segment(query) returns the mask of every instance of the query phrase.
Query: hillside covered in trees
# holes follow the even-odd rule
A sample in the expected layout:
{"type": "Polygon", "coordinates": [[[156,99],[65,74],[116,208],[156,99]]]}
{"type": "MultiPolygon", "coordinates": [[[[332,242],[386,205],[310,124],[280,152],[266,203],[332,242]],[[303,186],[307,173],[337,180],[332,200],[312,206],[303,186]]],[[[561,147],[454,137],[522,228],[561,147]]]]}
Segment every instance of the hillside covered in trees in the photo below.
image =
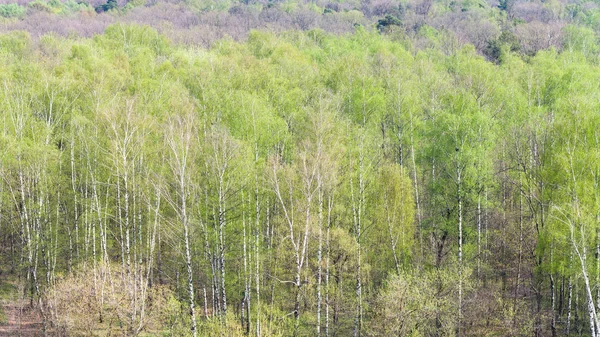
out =
{"type": "Polygon", "coordinates": [[[599,48],[600,10],[597,3],[437,1],[245,2],[64,2],[37,2],[0,4],[0,305],[0,336],[16,303],[37,316],[39,335],[102,336],[600,336],[600,83],[599,48]]]}

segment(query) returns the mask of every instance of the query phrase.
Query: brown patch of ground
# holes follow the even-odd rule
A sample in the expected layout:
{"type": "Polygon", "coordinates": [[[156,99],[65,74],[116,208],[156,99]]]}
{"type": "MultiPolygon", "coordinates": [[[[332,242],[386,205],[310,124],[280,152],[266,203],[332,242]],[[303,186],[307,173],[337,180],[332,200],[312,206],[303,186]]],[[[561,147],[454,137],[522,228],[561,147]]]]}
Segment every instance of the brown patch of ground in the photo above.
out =
{"type": "Polygon", "coordinates": [[[6,324],[0,325],[0,337],[28,337],[43,336],[43,325],[41,316],[38,311],[30,307],[27,302],[21,301],[14,301],[2,305],[6,319],[6,324]]]}

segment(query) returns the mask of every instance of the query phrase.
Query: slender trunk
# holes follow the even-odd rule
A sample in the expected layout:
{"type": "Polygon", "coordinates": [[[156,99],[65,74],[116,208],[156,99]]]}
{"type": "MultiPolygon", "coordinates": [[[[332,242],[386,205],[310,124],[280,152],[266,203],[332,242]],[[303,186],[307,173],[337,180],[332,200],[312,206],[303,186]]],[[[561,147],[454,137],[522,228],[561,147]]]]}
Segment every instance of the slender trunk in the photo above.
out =
{"type": "Polygon", "coordinates": [[[319,182],[318,201],[318,225],[319,229],[318,240],[317,263],[318,267],[317,274],[317,337],[321,337],[321,316],[322,298],[321,294],[322,276],[322,255],[323,235],[322,231],[323,223],[323,187],[321,182],[319,182]]]}
{"type": "Polygon", "coordinates": [[[127,274],[126,262],[125,243],[122,212],[120,179],[117,176],[117,212],[119,228],[119,236],[121,252],[122,276],[121,275],[122,281],[122,286],[125,287],[126,285],[125,278],[127,274]]]}
{"type": "MultiPolygon", "coordinates": [[[[211,305],[212,309],[211,312],[211,316],[213,316],[217,308],[215,294],[216,279],[215,278],[215,269],[214,260],[212,255],[210,246],[209,241],[209,236],[207,224],[210,222],[208,214],[209,206],[208,191],[205,186],[204,193],[204,198],[206,214],[205,216],[205,220],[200,222],[203,236],[204,240],[204,255],[211,268],[211,305]]],[[[205,299],[204,306],[204,313],[207,318],[209,315],[208,308],[208,304],[206,296],[206,290],[204,287],[204,295],[205,299]]]]}
{"type": "Polygon", "coordinates": [[[307,255],[311,217],[311,209],[313,194],[314,171],[310,173],[305,161],[303,175],[305,185],[303,193],[306,200],[305,207],[304,231],[302,235],[295,235],[294,230],[295,225],[294,210],[293,185],[289,184],[289,203],[291,206],[289,210],[284,201],[282,195],[277,174],[277,166],[273,165],[274,191],[284,214],[285,220],[289,229],[289,237],[293,249],[296,267],[295,273],[293,282],[295,295],[293,316],[295,320],[294,327],[294,336],[298,336],[300,323],[299,319],[300,315],[300,299],[302,283],[301,280],[302,269],[307,255]]]}
{"type": "MultiPolygon", "coordinates": [[[[514,293],[513,302],[513,316],[514,314],[513,327],[517,328],[516,327],[518,322],[517,307],[517,301],[519,294],[521,279],[522,256],[523,234],[523,193],[520,193],[519,198],[519,241],[518,248],[517,271],[515,289],[514,293]]],[[[520,182],[520,188],[522,191],[522,185],[520,182]]]]}
{"type": "Polygon", "coordinates": [[[591,336],[594,337],[598,336],[598,328],[599,328],[597,316],[593,299],[590,287],[588,276],[584,276],[584,280],[586,289],[589,319],[590,324],[591,336]]]}
{"type": "Polygon", "coordinates": [[[362,281],[361,272],[362,274],[361,265],[361,246],[359,242],[358,247],[358,261],[356,281],[356,293],[358,298],[357,309],[357,315],[355,324],[354,335],[356,337],[361,337],[362,321],[363,312],[362,303],[362,281]]]}
{"type": "MultiPolygon", "coordinates": [[[[488,261],[488,254],[489,250],[488,241],[488,206],[487,208],[488,202],[488,193],[487,188],[485,188],[484,211],[484,256],[486,264],[488,261]]],[[[484,275],[484,286],[486,283],[487,279],[484,275]]]]}
{"type": "MultiPolygon", "coordinates": [[[[551,321],[551,326],[552,336],[555,337],[556,335],[556,288],[554,276],[552,272],[549,273],[550,279],[551,302],[551,312],[552,316],[551,321]]],[[[552,267],[553,263],[554,246],[552,242],[550,249],[550,264],[552,267]]]]}
{"type": "MultiPolygon", "coordinates": [[[[93,218],[94,213],[93,200],[90,200],[87,207],[89,209],[90,217],[92,217],[92,256],[93,260],[94,278],[94,291],[97,292],[98,270],[97,248],[97,244],[96,240],[97,240],[96,232],[98,224],[98,219],[93,218]]],[[[90,183],[88,182],[86,177],[86,191],[90,183]]]]}
{"type": "Polygon", "coordinates": [[[462,191],[462,180],[461,178],[462,170],[458,169],[457,175],[458,179],[458,233],[459,237],[458,242],[458,271],[459,275],[458,294],[458,314],[457,335],[461,337],[462,313],[463,289],[462,285],[463,269],[463,213],[462,206],[463,208],[462,191]]]}
{"type": "Polygon", "coordinates": [[[425,260],[424,259],[424,253],[423,238],[422,231],[423,233],[422,222],[421,208],[420,206],[419,189],[417,175],[417,170],[415,156],[414,139],[413,135],[414,131],[412,119],[413,117],[411,112],[410,120],[411,120],[410,124],[411,132],[410,138],[411,146],[411,157],[413,173],[413,180],[415,196],[415,200],[417,213],[417,222],[419,233],[420,255],[421,261],[425,260]]]}
{"type": "Polygon", "coordinates": [[[204,308],[204,316],[207,317],[208,317],[208,305],[207,294],[206,287],[204,284],[203,288],[203,292],[204,308]]]}
{"type": "MultiPolygon", "coordinates": [[[[126,286],[130,294],[131,299],[130,308],[130,321],[132,322],[134,318],[135,297],[134,288],[132,277],[131,264],[131,253],[130,234],[130,230],[129,197],[129,181],[127,171],[123,174],[124,188],[124,205],[125,239],[125,250],[126,258],[125,256],[126,268],[126,279],[127,283],[126,286]]],[[[127,169],[125,165],[124,165],[126,171],[127,169]]]]}
{"type": "MultiPolygon", "coordinates": [[[[28,281],[31,281],[31,275],[33,268],[33,249],[32,234],[33,230],[31,228],[29,216],[29,211],[27,203],[28,195],[32,195],[27,189],[25,184],[23,172],[22,168],[19,169],[20,192],[21,199],[20,202],[20,213],[21,231],[23,238],[22,240],[26,248],[27,262],[27,273],[26,277],[28,281]]],[[[30,303],[33,304],[33,283],[28,285],[31,290],[30,295],[31,293],[30,303]]]]}
{"type": "MultiPolygon", "coordinates": [[[[363,315],[362,292],[362,261],[361,263],[362,249],[361,245],[362,237],[362,215],[364,199],[364,182],[363,177],[361,172],[359,179],[360,196],[359,197],[358,222],[358,229],[357,233],[358,239],[358,254],[357,261],[358,259],[357,272],[357,285],[358,307],[357,313],[358,317],[358,321],[356,337],[360,337],[362,329],[363,323],[363,315]]],[[[362,166],[362,157],[361,159],[361,168],[362,166]]]]}
{"type": "Polygon", "coordinates": [[[565,294],[565,279],[564,274],[560,279],[560,284],[558,302],[558,306],[557,313],[558,321],[563,315],[564,304],[565,294]]]}
{"type": "Polygon", "coordinates": [[[362,315],[363,311],[362,304],[362,281],[361,258],[361,246],[362,224],[362,218],[363,200],[364,190],[363,167],[363,156],[361,152],[359,160],[359,191],[358,200],[355,198],[352,179],[350,180],[351,190],[352,205],[357,244],[357,259],[356,282],[356,290],[357,302],[356,309],[353,332],[354,337],[360,337],[362,325],[362,315]]]}
{"type": "Polygon", "coordinates": [[[577,282],[577,279],[574,279],[574,291],[575,295],[574,302],[574,319],[573,317],[574,325],[574,330],[579,334],[577,335],[582,336],[582,330],[581,325],[580,314],[579,295],[580,297],[579,288],[579,282],[577,282]]]}
{"type": "MultiPolygon", "coordinates": [[[[596,228],[596,262],[596,278],[595,282],[596,294],[596,308],[600,308],[600,226],[597,225],[596,228]]],[[[596,224],[600,224],[600,210],[596,215],[596,224]]],[[[598,184],[596,179],[595,186],[594,190],[598,191],[598,184]]]]}
{"type": "MultiPolygon", "coordinates": [[[[267,250],[269,253],[269,263],[266,267],[268,268],[267,272],[270,273],[275,270],[278,265],[278,257],[279,247],[278,245],[274,252],[273,245],[273,240],[275,233],[274,227],[271,223],[271,212],[269,200],[268,198],[266,201],[266,212],[265,225],[267,229],[267,250]]],[[[270,284],[270,308],[268,321],[270,330],[272,328],[273,318],[273,313],[275,298],[275,283],[272,281],[270,284]]]]}
{"type": "Polygon", "coordinates": [[[151,277],[151,272],[153,267],[154,259],[154,253],[156,245],[156,240],[157,236],[160,213],[161,193],[160,188],[156,187],[156,204],[154,210],[154,221],[150,238],[148,256],[148,260],[146,268],[146,273],[145,282],[139,282],[142,289],[140,315],[138,326],[136,330],[136,335],[139,334],[144,326],[144,321],[146,306],[146,295],[148,287],[151,277]]]}
{"type": "Polygon", "coordinates": [[[185,251],[186,257],[186,262],[188,277],[188,289],[190,313],[192,324],[191,328],[193,336],[197,337],[197,327],[195,311],[194,298],[193,273],[192,268],[192,261],[190,239],[189,228],[186,205],[187,201],[186,199],[185,184],[182,175],[181,182],[181,219],[183,224],[184,230],[185,251]]]}
{"type": "Polygon", "coordinates": [[[555,337],[556,335],[556,312],[555,308],[556,306],[555,301],[556,303],[555,288],[555,283],[554,278],[552,272],[550,275],[551,296],[551,313],[552,311],[551,326],[552,336],[555,337]]]}
{"type": "MultiPolygon", "coordinates": [[[[79,237],[78,228],[79,214],[78,201],[77,184],[75,168],[75,159],[74,150],[75,144],[74,137],[71,137],[70,155],[71,173],[71,185],[73,193],[73,210],[74,214],[75,236],[75,249],[78,259],[79,257],[79,248],[78,241],[79,237]]],[[[69,263],[72,264],[72,259],[69,263]]],[[[70,240],[71,243],[71,237],[70,240]]]]}
{"type": "MultiPolygon", "coordinates": [[[[60,214],[61,194],[57,192],[56,213],[55,225],[54,234],[54,242],[53,255],[53,259],[51,263],[51,277],[49,285],[54,285],[55,281],[55,277],[56,263],[58,252],[58,231],[60,220],[60,214]]],[[[62,166],[60,170],[62,171],[62,166]]]]}
{"type": "Polygon", "coordinates": [[[310,182],[307,182],[306,191],[306,201],[305,224],[302,244],[302,248],[298,263],[296,283],[297,287],[296,300],[296,328],[295,326],[296,337],[299,330],[299,319],[300,313],[299,309],[300,305],[300,293],[302,284],[300,280],[301,273],[307,254],[309,235],[309,231],[311,219],[311,210],[313,193],[312,188],[312,176],[310,182]]]}
{"type": "Polygon", "coordinates": [[[393,225],[394,225],[392,220],[390,217],[391,210],[389,208],[388,198],[387,193],[384,197],[384,198],[386,217],[388,227],[388,231],[390,242],[390,247],[393,254],[395,265],[396,272],[399,276],[400,274],[400,269],[399,262],[396,251],[397,239],[395,242],[393,235],[393,225]]]}
{"type": "Polygon", "coordinates": [[[329,294],[330,290],[329,286],[330,270],[330,238],[331,216],[333,204],[333,194],[328,199],[328,214],[326,234],[326,255],[325,278],[325,337],[329,337],[329,317],[330,307],[329,294]]]}
{"type": "Polygon", "coordinates": [[[220,255],[220,259],[219,264],[221,276],[221,286],[222,314],[226,316],[227,308],[227,299],[225,283],[226,272],[225,267],[225,234],[224,232],[226,224],[225,209],[224,186],[223,175],[222,173],[219,180],[219,220],[219,235],[220,255]]]}
{"type": "Polygon", "coordinates": [[[256,337],[261,337],[261,301],[260,292],[260,257],[259,253],[260,249],[260,237],[259,235],[261,231],[260,228],[260,211],[258,179],[258,175],[255,175],[255,181],[256,185],[255,194],[255,207],[256,205],[255,214],[255,273],[256,295],[256,322],[255,326],[256,332],[256,337]]]}
{"type": "MultiPolygon", "coordinates": [[[[32,276],[39,309],[43,320],[43,332],[46,336],[47,324],[47,318],[40,285],[40,281],[38,279],[39,258],[41,254],[42,262],[45,263],[45,257],[44,250],[45,242],[43,242],[45,227],[41,225],[47,223],[42,219],[45,199],[45,192],[41,190],[38,190],[39,196],[38,195],[39,201],[37,214],[35,218],[34,231],[34,259],[32,276]],[[41,247],[41,253],[40,252],[41,247]]],[[[38,184],[42,185],[41,179],[38,175],[37,180],[38,184]]],[[[41,189],[44,187],[39,187],[37,188],[41,189]]]]}
{"type": "MultiPolygon", "coordinates": [[[[585,286],[586,299],[588,310],[590,328],[592,337],[598,336],[598,330],[600,326],[597,315],[594,301],[591,289],[590,282],[587,271],[586,260],[586,248],[584,244],[583,247],[581,251],[580,251],[574,238],[574,231],[573,224],[571,224],[571,241],[574,249],[579,259],[583,278],[585,286]]],[[[581,240],[584,242],[586,240],[581,240]]]]}
{"type": "Polygon", "coordinates": [[[477,205],[477,247],[478,251],[477,258],[477,274],[478,278],[481,278],[481,196],[479,192],[478,196],[477,205]]]}
{"type": "Polygon", "coordinates": [[[294,337],[297,337],[299,334],[299,329],[300,303],[300,298],[301,284],[300,275],[301,269],[299,264],[298,263],[294,280],[295,293],[294,310],[294,337]]]}
{"type": "Polygon", "coordinates": [[[254,110],[252,108],[252,116],[254,136],[254,165],[255,173],[254,177],[255,187],[254,195],[255,207],[255,260],[256,307],[256,320],[255,327],[256,337],[261,337],[261,319],[260,286],[260,256],[259,252],[260,242],[260,214],[259,191],[258,168],[259,154],[259,150],[256,126],[256,118],[254,110]]]}
{"type": "MultiPolygon", "coordinates": [[[[242,211],[243,243],[243,253],[244,275],[244,294],[242,306],[242,327],[245,328],[245,334],[248,335],[250,331],[250,324],[251,320],[250,315],[250,278],[248,270],[248,258],[247,245],[248,239],[247,239],[246,216],[245,207],[242,211]]],[[[244,205],[246,204],[245,199],[242,192],[242,201],[244,205]]]]}
{"type": "Polygon", "coordinates": [[[568,282],[568,287],[567,285],[568,290],[567,309],[566,323],[565,330],[565,336],[569,336],[571,324],[572,301],[573,286],[571,277],[569,277],[568,282]]]}

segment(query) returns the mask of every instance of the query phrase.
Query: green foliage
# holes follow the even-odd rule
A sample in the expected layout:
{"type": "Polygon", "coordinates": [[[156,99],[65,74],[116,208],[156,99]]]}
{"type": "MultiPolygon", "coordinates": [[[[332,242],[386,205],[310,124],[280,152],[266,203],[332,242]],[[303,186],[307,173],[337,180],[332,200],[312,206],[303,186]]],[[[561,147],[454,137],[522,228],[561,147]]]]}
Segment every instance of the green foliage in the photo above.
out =
{"type": "Polygon", "coordinates": [[[83,1],[80,1],[68,0],[62,3],[64,9],[62,10],[66,13],[75,13],[83,11],[88,11],[92,10],[92,7],[87,3],[83,1]]]}
{"type": "Polygon", "coordinates": [[[402,26],[402,24],[401,20],[396,17],[388,15],[384,19],[380,19],[377,24],[377,28],[380,32],[386,29],[387,27],[392,26],[402,26]]]}
{"type": "Polygon", "coordinates": [[[144,62],[148,60],[142,57],[160,56],[168,52],[169,45],[165,37],[161,35],[155,30],[147,26],[128,25],[122,24],[110,25],[105,31],[105,34],[98,38],[103,47],[110,49],[115,57],[122,57],[116,53],[119,51],[126,53],[131,58],[126,61],[134,63],[140,58],[140,67],[144,66],[144,62]],[[146,53],[153,53],[149,55],[146,53]]]}
{"type": "Polygon", "coordinates": [[[31,42],[29,34],[25,32],[10,32],[12,33],[0,36],[0,54],[8,61],[17,60],[22,59],[27,57],[31,42]]]}
{"type": "Polygon", "coordinates": [[[516,37],[514,34],[507,30],[503,30],[499,37],[497,39],[491,40],[486,42],[486,46],[483,52],[486,57],[491,60],[497,62],[501,62],[504,56],[511,52],[517,52],[520,50],[520,46],[516,37]]]}
{"type": "Polygon", "coordinates": [[[570,25],[564,28],[564,43],[567,48],[571,51],[575,51],[580,52],[589,57],[596,58],[600,49],[597,42],[597,35],[591,28],[581,27],[570,25]]]}
{"type": "MultiPolygon", "coordinates": [[[[203,319],[199,327],[199,334],[206,336],[218,336],[239,337],[246,336],[245,332],[238,319],[233,314],[229,314],[225,317],[203,319]]],[[[273,337],[284,336],[284,334],[274,332],[268,327],[268,323],[265,321],[265,329],[261,331],[261,335],[267,337],[273,337]]]]}
{"type": "Polygon", "coordinates": [[[20,5],[13,3],[11,4],[0,4],[0,16],[4,17],[5,18],[20,18],[24,16],[26,12],[26,8],[20,5]]]}
{"type": "MultiPolygon", "coordinates": [[[[414,226],[415,212],[414,193],[411,181],[407,174],[407,169],[394,164],[385,164],[380,167],[378,176],[376,180],[377,185],[373,192],[371,204],[375,206],[371,212],[375,223],[369,238],[369,246],[378,253],[373,255],[374,259],[370,263],[377,271],[392,270],[403,270],[410,266],[415,230],[414,226]]],[[[374,278],[376,283],[381,283],[380,276],[374,278]]]]}
{"type": "Polygon", "coordinates": [[[455,309],[458,304],[455,295],[458,276],[455,271],[445,270],[414,274],[409,272],[391,276],[377,297],[374,311],[375,315],[373,324],[369,333],[373,336],[391,335],[414,336],[455,336],[456,330],[455,309]]]}
{"type": "Polygon", "coordinates": [[[13,284],[5,281],[0,283],[0,300],[5,301],[13,299],[16,296],[17,292],[17,287],[13,284]]]}
{"type": "Polygon", "coordinates": [[[96,11],[99,12],[105,12],[118,9],[118,5],[117,0],[107,0],[107,2],[97,7],[96,6],[96,11]]]}
{"type": "Polygon", "coordinates": [[[88,12],[94,9],[87,3],[85,2],[76,2],[73,0],[68,0],[64,2],[57,0],[52,0],[48,1],[42,0],[36,0],[29,3],[28,6],[32,9],[39,11],[51,13],[61,15],[73,15],[82,12],[88,12]]]}
{"type": "Polygon", "coordinates": [[[193,296],[200,335],[254,335],[260,323],[262,335],[315,335],[319,309],[323,335],[326,305],[329,311],[331,335],[351,335],[361,307],[364,334],[424,336],[437,335],[481,335],[484,330],[501,335],[532,334],[536,320],[545,321],[552,309],[552,296],[568,298],[570,281],[580,300],[571,307],[581,325],[585,316],[583,270],[596,283],[597,257],[589,252],[584,262],[573,260],[576,249],[594,251],[597,240],[600,169],[598,133],[600,101],[594,32],[586,28],[565,27],[565,51],[542,51],[524,61],[515,46],[517,38],[507,30],[490,46],[489,63],[471,46],[447,46],[447,31],[424,25],[405,37],[425,45],[419,48],[363,27],[344,37],[318,30],[280,33],[253,31],[244,43],[225,38],[207,50],[174,45],[155,30],[144,26],[117,24],[91,39],[68,39],[49,34],[33,41],[23,32],[0,35],[0,211],[1,240],[7,262],[28,283],[35,301],[51,301],[53,323],[75,334],[136,334],[191,335],[183,207],[188,221],[193,296]],[[458,317],[459,285],[462,292],[462,316],[458,317]],[[227,314],[222,310],[223,294],[227,293],[227,314]],[[142,316],[138,305],[145,301],[147,311],[142,316]]]}

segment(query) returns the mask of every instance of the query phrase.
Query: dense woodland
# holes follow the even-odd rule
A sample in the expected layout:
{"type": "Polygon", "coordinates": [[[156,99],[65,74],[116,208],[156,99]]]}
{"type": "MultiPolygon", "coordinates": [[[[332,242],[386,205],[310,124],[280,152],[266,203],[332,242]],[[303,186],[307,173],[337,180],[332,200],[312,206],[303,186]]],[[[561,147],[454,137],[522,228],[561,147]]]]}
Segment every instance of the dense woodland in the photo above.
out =
{"type": "Polygon", "coordinates": [[[44,335],[149,336],[600,336],[600,84],[599,47],[600,11],[597,3],[437,1],[411,1],[230,3],[224,2],[81,3],[41,2],[0,5],[0,195],[0,298],[4,304],[18,296],[41,315],[44,335]]]}

